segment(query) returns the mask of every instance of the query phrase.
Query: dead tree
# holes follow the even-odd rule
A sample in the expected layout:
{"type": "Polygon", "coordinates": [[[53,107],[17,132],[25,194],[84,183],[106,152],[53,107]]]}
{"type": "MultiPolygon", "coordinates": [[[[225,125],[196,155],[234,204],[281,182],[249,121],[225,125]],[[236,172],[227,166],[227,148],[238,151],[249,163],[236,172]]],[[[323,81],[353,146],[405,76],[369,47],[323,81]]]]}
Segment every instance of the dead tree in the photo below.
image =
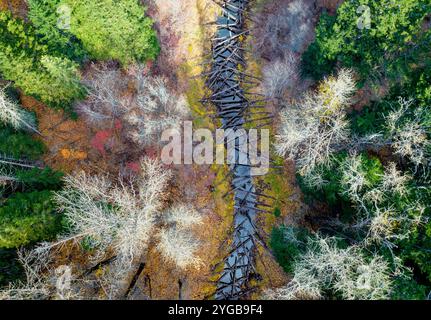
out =
{"type": "Polygon", "coordinates": [[[0,121],[8,125],[17,130],[23,130],[41,135],[41,134],[37,129],[36,120],[33,114],[19,107],[17,103],[10,99],[7,95],[4,87],[0,87],[0,121]]]}

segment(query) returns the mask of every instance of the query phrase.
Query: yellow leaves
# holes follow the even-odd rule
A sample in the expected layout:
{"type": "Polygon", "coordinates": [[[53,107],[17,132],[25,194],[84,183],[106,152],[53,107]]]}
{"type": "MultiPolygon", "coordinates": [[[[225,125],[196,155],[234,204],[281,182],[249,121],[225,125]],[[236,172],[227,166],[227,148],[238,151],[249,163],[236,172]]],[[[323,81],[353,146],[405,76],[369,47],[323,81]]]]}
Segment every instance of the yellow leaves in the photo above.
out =
{"type": "Polygon", "coordinates": [[[325,79],[318,87],[315,98],[320,107],[319,116],[324,118],[339,113],[345,106],[349,105],[351,97],[355,91],[355,84],[352,71],[347,69],[341,69],[337,77],[331,76],[325,79]]]}
{"type": "Polygon", "coordinates": [[[337,110],[342,106],[341,101],[337,98],[336,91],[335,93],[333,89],[333,85],[337,80],[337,79],[333,77],[329,77],[326,81],[320,84],[318,88],[318,93],[320,97],[323,104],[326,108],[324,115],[328,115],[337,110]]]}
{"type": "Polygon", "coordinates": [[[101,267],[99,267],[94,273],[96,277],[100,278],[104,276],[106,274],[105,270],[101,267]]]}
{"type": "Polygon", "coordinates": [[[65,159],[78,160],[83,160],[87,158],[87,153],[82,151],[79,151],[71,149],[61,149],[60,152],[61,156],[65,159]]]}
{"type": "Polygon", "coordinates": [[[62,149],[60,150],[60,154],[61,154],[63,158],[68,159],[71,157],[71,153],[69,149],[62,149]]]}
{"type": "Polygon", "coordinates": [[[191,44],[189,44],[187,50],[188,48],[188,53],[191,54],[192,54],[194,49],[193,48],[193,44],[189,43],[191,44]]]}

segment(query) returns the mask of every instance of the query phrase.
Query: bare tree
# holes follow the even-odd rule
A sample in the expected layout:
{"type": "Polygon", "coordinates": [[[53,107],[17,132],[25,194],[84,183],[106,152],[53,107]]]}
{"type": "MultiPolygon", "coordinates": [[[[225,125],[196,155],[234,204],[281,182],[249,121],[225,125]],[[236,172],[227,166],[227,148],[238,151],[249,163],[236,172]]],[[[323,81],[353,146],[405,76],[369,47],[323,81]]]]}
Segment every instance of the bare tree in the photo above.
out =
{"type": "Polygon", "coordinates": [[[162,201],[167,184],[170,177],[170,172],[161,167],[156,161],[148,159],[142,159],[141,164],[143,174],[135,183],[112,185],[106,176],[89,176],[84,173],[67,177],[65,188],[56,193],[56,200],[71,225],[71,233],[59,242],[74,239],[79,240],[89,236],[97,249],[95,259],[100,260],[110,248],[114,251],[122,265],[130,267],[134,260],[144,252],[156,222],[156,216],[162,206],[162,201]]]}
{"type": "MultiPolygon", "coordinates": [[[[120,182],[114,185],[105,175],[91,176],[82,172],[74,176],[66,176],[64,189],[55,193],[55,199],[59,207],[63,212],[69,224],[69,230],[56,241],[51,243],[42,243],[31,251],[31,255],[39,255],[37,266],[43,264],[48,271],[49,261],[52,254],[63,248],[65,244],[72,242],[80,243],[84,240],[93,247],[92,262],[97,263],[103,260],[108,255],[114,255],[116,258],[114,263],[110,264],[105,280],[107,297],[113,299],[124,286],[125,280],[135,261],[144,253],[157,222],[157,217],[161,210],[167,184],[171,175],[169,170],[165,170],[156,160],[145,158],[141,161],[142,175],[127,184],[120,182]]],[[[38,288],[45,278],[40,272],[33,272],[37,277],[41,277],[41,282],[28,277],[26,287],[38,288]]]]}
{"type": "Polygon", "coordinates": [[[267,58],[282,57],[286,53],[299,53],[304,50],[313,37],[313,10],[311,1],[302,1],[296,0],[286,4],[274,4],[274,7],[269,8],[270,13],[262,17],[256,27],[254,48],[256,53],[267,58]]]}
{"type": "Polygon", "coordinates": [[[5,166],[0,165],[0,186],[9,184],[13,183],[18,182],[18,180],[11,169],[5,166]]]}
{"type": "MultiPolygon", "coordinates": [[[[417,229],[421,225],[426,222],[425,213],[427,204],[418,199],[412,199],[409,185],[412,179],[410,174],[399,171],[395,163],[390,162],[379,177],[371,179],[364,167],[363,156],[352,153],[343,161],[335,163],[342,171],[340,192],[350,200],[356,211],[353,223],[345,223],[335,219],[330,221],[330,226],[339,228],[344,231],[348,230],[358,236],[357,243],[364,247],[375,244],[385,247],[391,252],[393,261],[398,260],[393,251],[401,240],[408,239],[417,229]],[[400,200],[403,205],[399,206],[400,200]]],[[[320,189],[328,182],[323,178],[322,165],[305,175],[305,181],[311,187],[320,189]]]]}
{"type": "MultiPolygon", "coordinates": [[[[181,204],[177,204],[163,212],[160,216],[161,217],[159,227],[154,233],[155,238],[158,243],[156,247],[159,251],[166,262],[171,263],[176,267],[183,270],[188,270],[192,268],[198,269],[202,266],[203,262],[199,257],[198,252],[202,245],[193,232],[193,227],[202,223],[202,218],[198,212],[192,207],[181,204]]],[[[116,299],[121,288],[127,287],[127,277],[124,276],[125,272],[124,264],[117,259],[102,276],[98,281],[108,299],[116,299]]]]}
{"type": "Polygon", "coordinates": [[[294,268],[294,274],[293,278],[285,287],[274,290],[270,290],[265,293],[265,297],[269,299],[318,299],[325,298],[325,292],[331,291],[342,296],[343,299],[365,299],[369,300],[382,299],[388,299],[391,289],[390,270],[386,261],[381,257],[377,255],[373,255],[369,261],[365,258],[360,248],[356,246],[351,246],[345,249],[338,248],[336,238],[323,238],[318,235],[316,239],[312,239],[307,251],[297,259],[294,268]]]}
{"type": "Polygon", "coordinates": [[[189,267],[200,268],[203,262],[197,255],[198,250],[200,247],[200,242],[189,232],[184,232],[184,230],[174,227],[166,229],[161,229],[159,235],[160,240],[159,241],[158,248],[165,260],[173,262],[181,269],[186,269],[189,267]]]}
{"type": "Polygon", "coordinates": [[[82,101],[77,104],[77,110],[83,114],[89,122],[99,125],[106,121],[109,121],[122,115],[122,111],[121,106],[126,102],[122,92],[127,86],[127,80],[126,78],[119,69],[113,69],[106,65],[102,65],[98,66],[93,66],[93,70],[84,82],[87,87],[89,92],[86,100],[82,101]]]}
{"type": "Polygon", "coordinates": [[[175,94],[172,90],[168,89],[166,80],[161,77],[149,77],[145,75],[141,68],[138,67],[133,74],[135,80],[137,93],[133,104],[123,105],[124,117],[125,122],[131,127],[128,134],[133,141],[139,145],[145,146],[156,142],[163,130],[168,129],[179,129],[182,121],[188,114],[188,105],[184,97],[175,94]]]}
{"type": "Polygon", "coordinates": [[[26,282],[18,282],[10,285],[6,288],[0,291],[0,300],[35,300],[54,299],[59,300],[76,299],[80,298],[80,293],[74,285],[75,280],[69,266],[62,265],[55,268],[51,268],[51,259],[48,251],[35,249],[35,250],[18,249],[18,259],[24,270],[26,278],[26,282]]]}
{"type": "Polygon", "coordinates": [[[418,201],[408,201],[409,192],[407,186],[412,177],[408,174],[405,174],[399,171],[394,163],[390,163],[386,168],[378,183],[373,184],[367,179],[366,174],[363,169],[360,156],[352,155],[342,165],[343,174],[342,183],[345,195],[350,199],[355,206],[358,212],[353,228],[364,231],[366,235],[363,241],[365,244],[376,242],[385,246],[390,250],[395,247],[397,241],[408,238],[423,221],[423,216],[426,206],[418,201]],[[407,202],[401,209],[397,207],[394,199],[402,199],[407,202]]]}
{"type": "Polygon", "coordinates": [[[426,112],[423,108],[417,108],[412,113],[411,108],[413,100],[407,100],[400,97],[398,101],[398,107],[391,112],[386,118],[387,123],[386,124],[390,136],[389,138],[392,146],[397,154],[410,160],[415,166],[417,170],[420,167],[425,168],[429,168],[431,161],[431,141],[428,133],[429,129],[425,122],[426,112]]]}
{"type": "Polygon", "coordinates": [[[149,76],[145,67],[141,65],[132,65],[126,72],[118,69],[113,70],[107,66],[97,67],[85,82],[89,89],[89,95],[87,99],[77,105],[77,109],[91,122],[100,125],[107,122],[111,122],[115,119],[122,120],[127,137],[140,146],[146,146],[155,143],[164,129],[179,129],[182,120],[188,115],[188,105],[184,97],[175,93],[172,89],[168,88],[166,79],[158,76],[149,76]]]}
{"type": "Polygon", "coordinates": [[[296,94],[295,88],[298,86],[299,75],[298,66],[298,62],[294,55],[290,54],[286,54],[283,58],[277,59],[273,61],[266,65],[263,69],[263,82],[264,92],[267,97],[272,98],[280,98],[287,94],[295,96],[296,94]]]}
{"type": "MultiPolygon", "coordinates": [[[[128,277],[138,263],[145,256],[147,247],[151,239],[158,241],[158,247],[166,260],[172,262],[179,268],[200,267],[202,263],[197,253],[200,243],[194,236],[193,227],[202,223],[202,217],[189,205],[177,204],[163,212],[163,205],[166,195],[166,188],[172,173],[160,165],[157,160],[145,158],[141,161],[142,175],[126,183],[120,180],[114,184],[104,175],[91,176],[83,172],[65,178],[64,189],[55,193],[55,199],[68,222],[68,232],[59,237],[55,242],[41,244],[29,253],[42,257],[36,266],[44,264],[44,272],[34,272],[41,280],[36,281],[29,277],[27,283],[16,288],[30,288],[39,290],[40,284],[45,284],[46,276],[53,273],[49,271],[50,258],[61,249],[66,249],[65,245],[75,241],[78,245],[84,243],[92,247],[90,259],[93,265],[115,257],[104,270],[101,276],[89,283],[94,284],[95,280],[98,286],[103,290],[107,299],[117,299],[128,285],[128,277]]],[[[83,286],[75,285],[74,291],[85,297],[83,286]]],[[[56,294],[66,298],[71,294],[63,290],[56,294]]],[[[44,294],[50,296],[54,293],[49,287],[44,294]]],[[[12,287],[8,294],[13,294],[12,287]]],[[[80,279],[83,283],[88,280],[80,279]]],[[[21,290],[19,294],[26,292],[21,290]]]]}
{"type": "Polygon", "coordinates": [[[199,212],[194,209],[193,207],[182,204],[179,204],[165,211],[164,215],[164,219],[167,224],[171,224],[180,228],[185,229],[197,225],[202,224],[202,217],[199,212]]]}
{"type": "Polygon", "coordinates": [[[177,32],[182,32],[182,28],[186,22],[184,20],[185,10],[187,10],[187,1],[181,0],[151,0],[158,8],[162,7],[164,14],[168,15],[170,19],[169,23],[171,26],[171,28],[177,32]]]}
{"type": "Polygon", "coordinates": [[[383,190],[392,192],[401,196],[406,195],[408,191],[407,188],[407,184],[412,180],[412,176],[408,173],[404,173],[398,170],[396,165],[394,162],[390,162],[386,168],[385,173],[382,178],[382,188],[383,190]]]}
{"type": "Polygon", "coordinates": [[[8,124],[12,127],[18,130],[24,130],[40,134],[40,133],[37,129],[36,120],[34,116],[29,112],[19,107],[15,102],[8,98],[4,87],[0,89],[0,121],[6,124],[8,124]]]}
{"type": "Polygon", "coordinates": [[[6,154],[1,154],[0,152],[0,166],[5,167],[11,168],[14,167],[28,168],[30,169],[35,168],[44,169],[34,161],[29,160],[25,159],[18,159],[13,157],[6,154]]]}
{"type": "Polygon", "coordinates": [[[202,216],[192,207],[182,204],[178,204],[165,211],[163,215],[164,219],[164,227],[160,229],[159,236],[158,234],[159,240],[158,248],[165,260],[172,262],[181,269],[194,268],[200,268],[203,262],[198,256],[197,252],[200,247],[200,242],[193,233],[193,227],[202,224],[202,216]]]}
{"type": "Polygon", "coordinates": [[[47,282],[45,277],[42,276],[43,272],[47,267],[49,261],[46,256],[42,257],[38,256],[35,251],[28,253],[19,249],[18,254],[18,258],[24,270],[26,277],[26,282],[24,283],[20,282],[8,285],[10,286],[0,292],[0,300],[16,300],[39,299],[46,299],[50,294],[50,287],[47,282]]]}
{"type": "Polygon", "coordinates": [[[317,164],[327,162],[331,153],[341,148],[342,144],[346,142],[350,136],[346,116],[346,108],[350,103],[350,98],[355,89],[352,71],[345,69],[339,70],[338,77],[328,77],[321,84],[316,92],[307,93],[299,103],[288,106],[281,112],[281,124],[277,134],[275,146],[278,154],[284,156],[295,159],[300,173],[304,175],[312,171],[317,164]]]}
{"type": "Polygon", "coordinates": [[[370,186],[370,181],[368,181],[366,177],[366,173],[362,166],[361,156],[354,154],[350,156],[343,162],[342,166],[343,176],[342,174],[341,184],[343,187],[343,192],[349,196],[353,201],[359,201],[361,192],[365,187],[370,186]]]}

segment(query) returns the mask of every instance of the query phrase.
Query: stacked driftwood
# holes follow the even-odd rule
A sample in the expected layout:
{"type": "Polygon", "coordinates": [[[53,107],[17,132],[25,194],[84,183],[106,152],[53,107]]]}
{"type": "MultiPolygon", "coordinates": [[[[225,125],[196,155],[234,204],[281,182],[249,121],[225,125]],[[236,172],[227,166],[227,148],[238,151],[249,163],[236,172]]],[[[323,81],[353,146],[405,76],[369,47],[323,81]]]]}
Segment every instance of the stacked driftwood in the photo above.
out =
{"type": "Polygon", "coordinates": [[[232,192],[234,196],[234,219],[232,244],[228,253],[224,260],[224,267],[217,282],[216,299],[239,299],[245,297],[253,289],[249,284],[250,279],[257,274],[255,270],[255,264],[256,244],[259,240],[259,234],[256,227],[256,214],[262,211],[258,198],[264,195],[256,190],[251,172],[252,167],[247,149],[240,144],[244,142],[239,132],[243,132],[245,125],[250,122],[256,124],[255,128],[267,125],[271,117],[264,110],[262,104],[263,100],[260,94],[252,93],[250,88],[258,84],[258,78],[245,72],[246,68],[244,40],[250,31],[246,30],[250,0],[212,0],[222,9],[222,13],[214,24],[217,30],[212,40],[210,68],[205,74],[206,83],[211,92],[203,101],[215,106],[217,115],[221,121],[221,128],[226,130],[227,140],[234,139],[236,153],[229,155],[236,160],[230,166],[232,192]]]}

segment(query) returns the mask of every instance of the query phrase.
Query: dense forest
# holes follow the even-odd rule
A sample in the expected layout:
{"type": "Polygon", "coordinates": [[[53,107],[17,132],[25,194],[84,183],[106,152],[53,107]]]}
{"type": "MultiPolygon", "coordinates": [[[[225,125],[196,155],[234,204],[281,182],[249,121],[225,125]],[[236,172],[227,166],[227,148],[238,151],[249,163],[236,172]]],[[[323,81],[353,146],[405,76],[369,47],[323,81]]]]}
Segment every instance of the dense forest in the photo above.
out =
{"type": "Polygon", "coordinates": [[[431,0],[0,0],[0,299],[67,299],[199,299],[358,300],[431,300],[431,0]],[[185,120],[193,124],[193,129],[234,129],[268,129],[270,166],[267,174],[252,176],[249,164],[167,164],[162,161],[165,132],[181,132],[185,120]]]}

